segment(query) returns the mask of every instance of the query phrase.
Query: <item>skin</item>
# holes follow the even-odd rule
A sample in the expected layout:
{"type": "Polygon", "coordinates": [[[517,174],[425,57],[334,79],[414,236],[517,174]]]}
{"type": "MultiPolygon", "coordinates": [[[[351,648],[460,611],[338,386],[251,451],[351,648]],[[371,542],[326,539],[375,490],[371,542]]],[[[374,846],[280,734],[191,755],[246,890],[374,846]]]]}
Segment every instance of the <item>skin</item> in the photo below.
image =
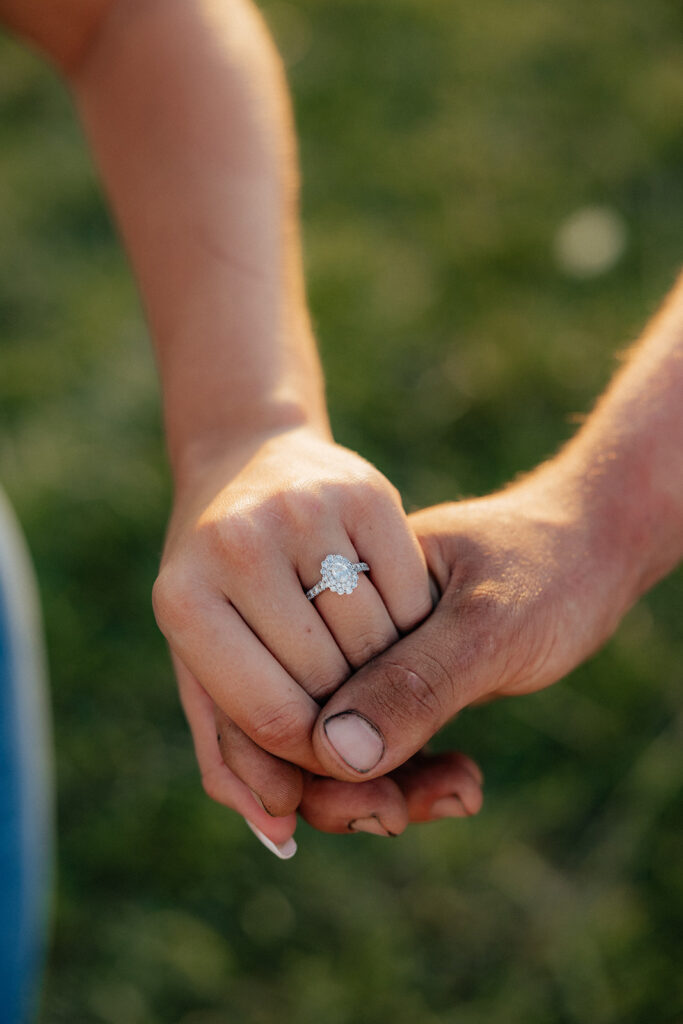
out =
{"type": "Polygon", "coordinates": [[[46,19],[37,3],[0,2],[7,23],[45,50],[68,78],[138,277],[158,355],[175,500],[154,603],[159,623],[169,641],[205,787],[210,796],[239,811],[279,845],[293,835],[295,808],[321,830],[397,834],[410,822],[476,812],[481,801],[481,775],[461,754],[431,760],[417,753],[451,716],[472,702],[535,691],[558,680],[606,640],[635,599],[679,561],[683,531],[683,402],[683,288],[679,285],[574,441],[551,462],[497,496],[423,511],[407,520],[392,485],[359,457],[334,445],[327,422],[321,375],[306,309],[297,228],[297,178],[291,117],[279,62],[255,10],[242,0],[62,1],[69,21],[46,19]],[[351,600],[324,593],[311,606],[302,591],[318,579],[320,557],[333,550],[372,565],[351,600]],[[427,568],[442,594],[432,615],[427,568]],[[325,550],[312,552],[311,537],[325,538],[325,550]],[[330,741],[347,743],[344,758],[330,741]]]}
{"type": "Polygon", "coordinates": [[[443,596],[430,619],[354,676],[330,698],[316,724],[313,745],[324,768],[340,778],[368,778],[390,771],[405,761],[452,716],[469,704],[498,697],[532,693],[560,679],[602,645],[637,598],[679,563],[683,550],[683,276],[576,437],[558,456],[506,491],[483,499],[424,510],[410,519],[443,596]],[[348,733],[349,712],[357,713],[376,732],[376,759],[367,757],[359,773],[330,743],[330,723],[341,714],[348,733]]]}
{"type": "MultiPolygon", "coordinates": [[[[302,799],[309,819],[337,832],[353,821],[387,820],[389,832],[400,832],[411,818],[413,783],[388,780],[368,787],[312,783],[321,769],[310,739],[321,703],[357,668],[425,619],[432,607],[425,558],[392,485],[361,457],[334,444],[327,417],[322,376],[306,306],[299,239],[296,149],[289,100],[280,61],[257,10],[246,0],[64,0],[46,5],[38,0],[0,0],[0,15],[8,26],[48,56],[68,82],[136,274],[158,360],[168,449],[175,487],[173,508],[153,603],[160,627],[168,640],[206,792],[238,811],[278,844],[291,836],[302,799]],[[351,602],[323,593],[313,606],[304,593],[320,576],[320,560],[331,551],[372,564],[372,579],[363,575],[351,602]]],[[[438,763],[415,762],[435,800],[458,793],[462,804],[477,810],[482,798],[470,762],[458,758],[438,763]]]]}
{"type": "MultiPolygon", "coordinates": [[[[608,640],[633,602],[679,563],[683,547],[683,276],[572,442],[553,459],[502,492],[480,499],[426,509],[409,518],[442,595],[430,618],[350,678],[327,700],[314,729],[314,747],[325,772],[349,781],[397,777],[441,726],[466,706],[500,697],[528,694],[557,682],[608,640]],[[344,757],[332,746],[330,724],[342,720],[346,742],[355,715],[360,718],[363,762],[353,762],[354,749],[344,757]],[[377,741],[374,761],[367,740],[368,731],[377,741]]],[[[413,803],[411,820],[421,820],[413,803]]]]}

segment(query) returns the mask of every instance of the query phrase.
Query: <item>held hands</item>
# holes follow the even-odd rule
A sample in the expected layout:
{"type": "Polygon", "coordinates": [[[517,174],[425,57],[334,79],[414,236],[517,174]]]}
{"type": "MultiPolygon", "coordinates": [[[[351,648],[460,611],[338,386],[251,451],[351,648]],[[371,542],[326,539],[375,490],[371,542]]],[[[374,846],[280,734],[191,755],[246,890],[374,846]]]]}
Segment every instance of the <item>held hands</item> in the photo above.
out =
{"type": "Polygon", "coordinates": [[[609,637],[640,589],[628,548],[626,559],[613,527],[600,528],[599,517],[587,514],[577,491],[550,467],[505,492],[482,499],[428,509],[409,517],[443,597],[426,622],[360,671],[332,696],[320,714],[313,736],[314,750],[324,770],[340,779],[369,779],[390,772],[416,753],[438,729],[465,706],[497,697],[530,693],[557,681],[593,652],[609,637]]]}
{"type": "Polygon", "coordinates": [[[154,598],[156,617],[170,644],[183,705],[189,721],[205,789],[214,799],[233,807],[280,847],[293,835],[297,807],[310,822],[325,831],[371,831],[396,835],[412,820],[476,812],[481,802],[479,769],[461,755],[416,760],[393,778],[378,779],[361,786],[319,777],[325,773],[310,742],[321,704],[359,667],[396,642],[426,617],[432,606],[424,554],[404,514],[397,492],[379,472],[355,454],[308,430],[296,429],[263,438],[239,459],[207,458],[196,466],[176,500],[154,598]],[[311,603],[304,594],[320,577],[320,538],[328,551],[371,565],[371,578],[362,573],[351,599],[324,591],[311,603]]]}
{"type": "Polygon", "coordinates": [[[609,636],[638,591],[607,531],[601,533],[577,496],[580,491],[551,464],[517,486],[487,498],[428,509],[405,519],[396,492],[376,470],[352,453],[298,430],[266,440],[226,487],[224,467],[212,465],[203,478],[202,499],[185,506],[182,496],[174,516],[155,597],[158,617],[172,647],[183,703],[192,729],[205,787],[210,796],[232,807],[285,850],[294,831],[296,810],[321,831],[398,834],[411,822],[475,813],[482,802],[478,767],[459,753],[432,759],[418,753],[437,730],[466,705],[499,696],[528,693],[551,684],[576,666],[609,636]],[[370,563],[371,578],[362,573],[352,598],[323,593],[310,603],[303,592],[319,578],[319,537],[330,551],[370,563]],[[443,595],[432,614],[426,565],[443,595]]]}

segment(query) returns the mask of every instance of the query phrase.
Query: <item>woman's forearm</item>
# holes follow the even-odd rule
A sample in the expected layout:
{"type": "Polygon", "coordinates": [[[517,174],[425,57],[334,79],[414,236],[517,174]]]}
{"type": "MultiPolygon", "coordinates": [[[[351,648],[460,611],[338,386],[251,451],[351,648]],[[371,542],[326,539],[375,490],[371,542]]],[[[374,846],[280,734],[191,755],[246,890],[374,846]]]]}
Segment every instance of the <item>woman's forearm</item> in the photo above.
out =
{"type": "MultiPolygon", "coordinates": [[[[425,560],[393,486],[366,461],[331,442],[325,407],[322,376],[307,314],[299,244],[295,146],[288,99],[280,62],[255,7],[241,0],[0,0],[0,17],[50,56],[69,80],[136,272],[160,363],[168,443],[177,487],[154,599],[157,619],[169,642],[205,788],[211,796],[235,809],[278,845],[290,839],[302,790],[300,773],[282,760],[316,771],[310,738],[319,700],[346,679],[350,667],[372,657],[427,615],[431,606],[425,560]],[[314,606],[304,593],[319,578],[321,559],[330,550],[372,565],[373,580],[360,580],[352,607],[322,592],[314,606]],[[230,728],[229,749],[220,747],[216,729],[230,728]],[[263,806],[276,809],[280,819],[269,817],[263,806]]],[[[339,811],[343,829],[378,816],[377,789],[370,790],[371,806],[356,785],[339,811]]],[[[400,814],[390,827],[398,831],[407,818],[409,799],[391,782],[400,814]]],[[[326,799],[318,825],[337,829],[326,799]]]]}
{"type": "Polygon", "coordinates": [[[116,0],[87,51],[69,77],[139,282],[160,365],[169,451],[176,478],[182,478],[205,451],[239,445],[250,436],[305,422],[328,434],[321,373],[306,309],[299,242],[295,142],[286,87],[280,62],[258,14],[247,0],[116,0]]]}

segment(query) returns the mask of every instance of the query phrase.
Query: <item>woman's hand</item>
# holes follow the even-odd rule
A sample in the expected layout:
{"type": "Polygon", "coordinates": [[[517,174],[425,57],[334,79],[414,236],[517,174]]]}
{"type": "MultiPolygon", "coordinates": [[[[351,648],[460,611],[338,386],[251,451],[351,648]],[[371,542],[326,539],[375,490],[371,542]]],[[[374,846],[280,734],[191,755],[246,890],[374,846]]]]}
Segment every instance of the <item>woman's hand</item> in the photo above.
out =
{"type": "Polygon", "coordinates": [[[198,457],[177,496],[153,600],[158,623],[169,641],[205,787],[211,795],[246,815],[245,796],[216,771],[218,747],[214,703],[231,724],[221,729],[221,754],[227,768],[254,792],[270,813],[282,817],[293,813],[302,798],[303,778],[295,764],[317,774],[322,770],[310,743],[320,705],[349,675],[422,621],[432,608],[425,559],[392,485],[367,462],[309,429],[298,427],[253,440],[241,452],[198,457]],[[370,564],[370,573],[361,573],[354,593],[342,596],[326,591],[310,602],[304,592],[320,579],[320,561],[330,552],[370,564]]]}

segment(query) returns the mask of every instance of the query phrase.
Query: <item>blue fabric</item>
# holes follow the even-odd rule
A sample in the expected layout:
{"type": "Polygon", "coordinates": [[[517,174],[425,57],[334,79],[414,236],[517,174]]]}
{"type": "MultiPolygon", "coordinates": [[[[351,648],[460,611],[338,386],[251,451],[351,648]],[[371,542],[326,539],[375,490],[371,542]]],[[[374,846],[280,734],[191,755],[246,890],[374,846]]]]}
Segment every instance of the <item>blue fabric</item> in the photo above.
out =
{"type": "Polygon", "coordinates": [[[44,688],[42,645],[33,580],[25,549],[12,516],[0,492],[0,1018],[4,1024],[26,1024],[33,1019],[39,996],[47,916],[47,897],[52,858],[50,755],[44,688]]]}

